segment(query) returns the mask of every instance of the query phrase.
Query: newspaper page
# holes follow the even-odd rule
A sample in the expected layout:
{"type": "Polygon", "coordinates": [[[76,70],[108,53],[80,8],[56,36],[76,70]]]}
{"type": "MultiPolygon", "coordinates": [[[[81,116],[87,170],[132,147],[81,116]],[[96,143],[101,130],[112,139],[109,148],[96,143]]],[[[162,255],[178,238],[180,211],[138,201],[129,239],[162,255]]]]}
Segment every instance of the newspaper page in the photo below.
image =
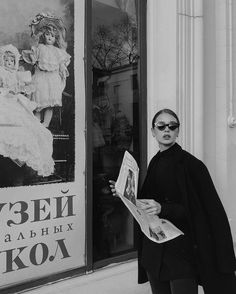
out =
{"type": "Polygon", "coordinates": [[[133,216],[139,224],[142,231],[149,239],[157,243],[162,243],[170,240],[175,238],[184,233],[175,226],[168,220],[159,218],[157,215],[150,215],[140,208],[139,201],[137,198],[138,183],[139,169],[137,163],[131,154],[127,151],[125,151],[119,175],[115,185],[116,190],[118,195],[129,210],[133,216]]]}

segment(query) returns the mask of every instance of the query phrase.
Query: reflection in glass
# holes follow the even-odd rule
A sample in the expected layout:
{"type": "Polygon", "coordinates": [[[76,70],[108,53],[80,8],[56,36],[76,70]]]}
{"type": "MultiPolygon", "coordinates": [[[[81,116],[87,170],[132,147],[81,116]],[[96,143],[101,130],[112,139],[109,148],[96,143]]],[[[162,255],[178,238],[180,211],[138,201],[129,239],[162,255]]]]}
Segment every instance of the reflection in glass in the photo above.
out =
{"type": "Polygon", "coordinates": [[[92,54],[93,76],[93,95],[92,99],[93,125],[93,241],[94,261],[100,260],[133,250],[133,218],[118,197],[113,197],[110,191],[108,180],[112,179],[116,180],[125,150],[129,150],[138,161],[139,155],[139,141],[138,124],[139,102],[138,75],[138,63],[139,59],[138,50],[137,9],[136,5],[137,1],[133,0],[124,1],[120,0],[103,0],[97,1],[93,0],[92,17],[92,54]]]}

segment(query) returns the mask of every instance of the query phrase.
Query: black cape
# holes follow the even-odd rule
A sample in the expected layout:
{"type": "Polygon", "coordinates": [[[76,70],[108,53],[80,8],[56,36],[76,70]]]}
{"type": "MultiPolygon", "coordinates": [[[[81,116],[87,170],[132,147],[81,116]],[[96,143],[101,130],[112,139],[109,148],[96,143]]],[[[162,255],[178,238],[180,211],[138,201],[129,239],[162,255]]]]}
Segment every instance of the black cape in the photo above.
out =
{"type": "MultiPolygon", "coordinates": [[[[191,228],[191,245],[194,253],[198,276],[199,284],[208,280],[217,278],[222,274],[233,273],[236,268],[236,263],[231,232],[227,216],[216,190],[210,175],[204,163],[186,151],[185,151],[176,143],[174,146],[175,149],[174,158],[173,158],[176,170],[177,183],[181,192],[181,199],[186,211],[189,224],[191,228]]],[[[158,185],[158,182],[152,182],[151,177],[152,169],[158,159],[158,153],[152,159],[149,165],[146,177],[143,185],[139,194],[139,198],[148,198],[148,191],[152,185],[158,185]]],[[[142,240],[143,236],[142,232],[138,228],[138,283],[145,283],[148,279],[143,265],[144,259],[141,264],[142,250],[142,240]]],[[[145,262],[148,263],[148,270],[155,272],[156,264],[161,255],[162,247],[162,243],[157,246],[153,245],[153,249],[149,253],[150,255],[145,262]]]]}

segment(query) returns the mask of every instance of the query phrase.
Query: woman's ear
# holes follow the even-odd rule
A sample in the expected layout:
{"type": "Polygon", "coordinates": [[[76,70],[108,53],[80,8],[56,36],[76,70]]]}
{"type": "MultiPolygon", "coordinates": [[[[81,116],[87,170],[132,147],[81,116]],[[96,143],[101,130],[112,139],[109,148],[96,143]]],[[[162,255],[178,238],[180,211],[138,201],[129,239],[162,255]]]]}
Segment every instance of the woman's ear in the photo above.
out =
{"type": "Polygon", "coordinates": [[[151,128],[152,136],[155,137],[155,133],[153,128],[151,128]]]}

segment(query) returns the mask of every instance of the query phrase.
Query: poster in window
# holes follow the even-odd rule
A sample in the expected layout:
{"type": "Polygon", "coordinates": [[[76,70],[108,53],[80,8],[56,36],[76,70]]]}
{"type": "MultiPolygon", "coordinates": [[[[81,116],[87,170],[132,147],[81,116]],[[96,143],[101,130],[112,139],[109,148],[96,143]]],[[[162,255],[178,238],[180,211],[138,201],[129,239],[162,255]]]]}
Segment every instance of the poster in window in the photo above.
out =
{"type": "Polygon", "coordinates": [[[0,288],[3,288],[82,266],[84,265],[84,222],[84,166],[85,159],[84,120],[84,72],[80,70],[76,72],[75,68],[83,68],[84,41],[83,37],[84,13],[83,1],[66,0],[2,0],[0,4],[0,159],[0,211],[1,225],[0,254],[0,273],[1,277],[0,288]]]}

